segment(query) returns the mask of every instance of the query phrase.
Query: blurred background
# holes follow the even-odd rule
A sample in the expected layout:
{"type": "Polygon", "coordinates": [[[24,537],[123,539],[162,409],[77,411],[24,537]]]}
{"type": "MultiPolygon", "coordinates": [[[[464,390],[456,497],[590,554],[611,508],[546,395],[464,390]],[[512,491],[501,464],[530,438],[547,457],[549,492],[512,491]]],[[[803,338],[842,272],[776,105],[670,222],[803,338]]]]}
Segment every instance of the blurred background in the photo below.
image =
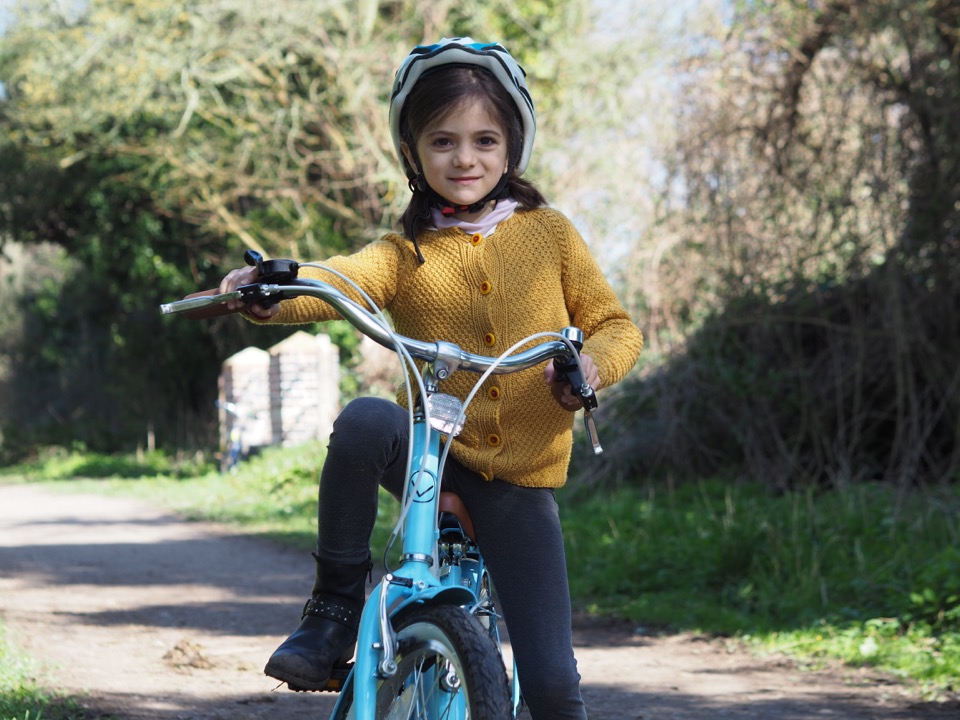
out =
{"type": "MultiPolygon", "coordinates": [[[[900,486],[957,481],[960,464],[960,48],[960,6],[950,0],[764,1],[677,0],[668,4],[603,0],[335,1],[4,0],[0,36],[0,462],[15,463],[48,446],[79,447],[98,452],[206,450],[217,446],[217,377],[224,359],[247,346],[271,347],[298,328],[256,329],[234,317],[203,323],[160,317],[158,304],[216,284],[248,248],[307,261],[351,251],[395,225],[409,195],[389,142],[386,108],[393,70],[413,44],[458,35],[501,40],[525,66],[538,105],[540,124],[530,177],[578,224],[647,339],[643,358],[630,379],[608,394],[602,419],[607,461],[590,478],[620,483],[662,474],[680,480],[722,474],[784,489],[879,480],[900,486]]],[[[341,351],[344,397],[364,390],[352,371],[361,361],[356,334],[335,324],[326,329],[341,351]]]]}

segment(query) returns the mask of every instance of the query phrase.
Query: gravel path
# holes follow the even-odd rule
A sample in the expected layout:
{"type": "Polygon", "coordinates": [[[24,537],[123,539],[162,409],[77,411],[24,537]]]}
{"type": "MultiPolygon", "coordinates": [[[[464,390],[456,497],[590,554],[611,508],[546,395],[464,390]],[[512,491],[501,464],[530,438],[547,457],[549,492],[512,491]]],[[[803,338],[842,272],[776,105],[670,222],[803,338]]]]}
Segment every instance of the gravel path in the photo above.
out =
{"type": "MultiPolygon", "coordinates": [[[[332,710],[334,695],[291,693],[261,674],[263,662],[296,622],[311,575],[310,557],[206,523],[187,522],[165,510],[132,499],[56,493],[35,485],[0,486],[0,614],[14,643],[41,662],[48,685],[77,698],[96,713],[132,720],[169,720],[322,718],[332,710]]],[[[916,702],[904,687],[873,673],[845,670],[828,673],[806,673],[782,658],[756,657],[728,644],[685,635],[649,637],[636,634],[631,626],[582,621],[575,634],[585,696],[592,720],[708,720],[743,718],[758,720],[960,718],[960,706],[916,702]]]]}

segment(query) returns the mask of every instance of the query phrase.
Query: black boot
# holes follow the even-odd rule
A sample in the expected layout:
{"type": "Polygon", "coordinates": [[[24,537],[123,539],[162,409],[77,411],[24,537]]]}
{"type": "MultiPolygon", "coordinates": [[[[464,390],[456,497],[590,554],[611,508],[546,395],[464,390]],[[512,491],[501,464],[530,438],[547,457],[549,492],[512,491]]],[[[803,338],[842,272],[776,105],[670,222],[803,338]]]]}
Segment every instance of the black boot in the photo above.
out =
{"type": "Polygon", "coordinates": [[[371,573],[372,563],[368,560],[360,564],[346,565],[327,563],[317,559],[316,580],[311,599],[306,602],[300,624],[269,658],[264,670],[266,675],[285,682],[291,690],[322,690],[326,688],[333,666],[347,663],[354,654],[360,618],[365,597],[365,582],[371,573]]]}

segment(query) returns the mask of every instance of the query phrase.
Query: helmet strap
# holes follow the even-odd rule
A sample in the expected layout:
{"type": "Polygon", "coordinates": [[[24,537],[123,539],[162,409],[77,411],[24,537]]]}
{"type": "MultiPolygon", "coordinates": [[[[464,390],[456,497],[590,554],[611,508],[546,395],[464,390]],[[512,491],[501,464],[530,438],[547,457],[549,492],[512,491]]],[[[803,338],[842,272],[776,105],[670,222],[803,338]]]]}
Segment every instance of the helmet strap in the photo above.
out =
{"type": "MultiPolygon", "coordinates": [[[[465,212],[470,213],[480,212],[491,200],[497,200],[509,197],[510,193],[508,185],[511,174],[511,169],[508,165],[507,171],[503,174],[495,187],[482,199],[470,205],[457,205],[444,198],[428,184],[422,172],[417,171],[415,177],[408,179],[408,187],[412,193],[421,192],[427,197],[430,207],[437,208],[445,217],[465,212]]],[[[418,259],[421,264],[426,262],[419,245],[418,238],[414,237],[412,240],[418,259]]]]}
{"type": "Polygon", "coordinates": [[[429,188],[422,173],[418,171],[415,177],[408,180],[408,186],[411,192],[419,191],[423,193],[427,193],[429,188]]]}
{"type": "Polygon", "coordinates": [[[431,206],[437,209],[445,216],[455,215],[461,213],[475,213],[480,211],[492,200],[499,200],[509,196],[508,184],[510,177],[509,169],[501,177],[496,186],[484,197],[476,202],[469,205],[462,205],[453,203],[443,197],[427,184],[422,175],[418,173],[417,178],[411,181],[411,190],[415,189],[425,193],[431,206]]]}

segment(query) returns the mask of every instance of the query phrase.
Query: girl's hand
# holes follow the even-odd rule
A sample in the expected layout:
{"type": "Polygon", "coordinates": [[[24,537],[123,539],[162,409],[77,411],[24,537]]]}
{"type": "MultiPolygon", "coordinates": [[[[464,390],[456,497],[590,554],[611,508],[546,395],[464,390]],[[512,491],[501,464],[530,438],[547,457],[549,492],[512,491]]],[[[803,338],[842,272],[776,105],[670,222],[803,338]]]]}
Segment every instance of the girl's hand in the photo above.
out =
{"type": "MultiPolygon", "coordinates": [[[[244,266],[230,271],[221,282],[218,289],[219,293],[229,293],[241,286],[257,282],[259,278],[256,267],[251,266],[244,266]]],[[[267,308],[258,304],[246,307],[242,302],[233,299],[227,303],[227,307],[234,311],[239,310],[255,319],[266,320],[274,316],[278,310],[277,304],[267,308]]]]}
{"type": "MultiPolygon", "coordinates": [[[[570,382],[565,378],[559,382],[556,378],[556,371],[553,362],[547,362],[544,369],[544,375],[551,392],[561,407],[570,412],[574,412],[582,408],[582,404],[579,398],[573,393],[570,382]]],[[[580,358],[583,369],[584,381],[595,389],[599,387],[600,383],[599,371],[591,356],[581,353],[580,358]]]]}

